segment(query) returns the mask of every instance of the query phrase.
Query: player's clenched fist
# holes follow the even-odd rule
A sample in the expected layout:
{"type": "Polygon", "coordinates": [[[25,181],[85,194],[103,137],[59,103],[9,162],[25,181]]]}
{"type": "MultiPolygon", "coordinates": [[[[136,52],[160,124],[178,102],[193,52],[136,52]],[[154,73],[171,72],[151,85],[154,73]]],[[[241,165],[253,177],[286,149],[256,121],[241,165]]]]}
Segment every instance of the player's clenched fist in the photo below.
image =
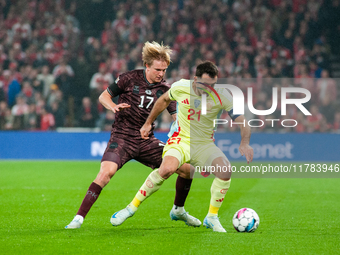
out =
{"type": "Polygon", "coordinates": [[[144,124],[140,130],[141,136],[143,139],[149,139],[149,134],[152,126],[148,124],[144,124]]]}

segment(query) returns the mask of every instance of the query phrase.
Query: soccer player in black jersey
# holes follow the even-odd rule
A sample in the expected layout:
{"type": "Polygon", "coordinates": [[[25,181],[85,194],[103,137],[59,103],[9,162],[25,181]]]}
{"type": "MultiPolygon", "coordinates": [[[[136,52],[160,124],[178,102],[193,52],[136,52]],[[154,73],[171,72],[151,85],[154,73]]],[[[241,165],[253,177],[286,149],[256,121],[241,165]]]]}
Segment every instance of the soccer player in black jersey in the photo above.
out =
{"type": "MultiPolygon", "coordinates": [[[[164,46],[154,42],[152,43],[146,42],[142,51],[142,57],[145,69],[135,70],[119,75],[115,82],[111,85],[100,95],[99,100],[105,108],[112,111],[116,114],[114,123],[112,127],[110,139],[101,161],[101,165],[100,170],[96,178],[91,184],[75,217],[65,228],[70,229],[80,228],[85,217],[98,197],[103,188],[107,185],[116,172],[129,160],[134,159],[147,166],[153,169],[158,168],[162,161],[162,154],[164,143],[154,137],[152,128],[150,138],[146,140],[142,139],[139,131],[145,122],[156,100],[164,93],[169,90],[170,86],[163,78],[170,61],[171,50],[168,46],[164,46]],[[118,104],[113,103],[112,99],[119,95],[118,104]]],[[[200,221],[187,213],[184,209],[184,204],[190,188],[192,180],[190,178],[190,164],[185,164],[177,170],[178,176],[176,183],[176,194],[174,204],[171,215],[172,220],[183,220],[187,225],[196,227],[201,225],[200,221]]],[[[137,209],[140,202],[136,199],[126,207],[124,218],[132,216],[137,209]]],[[[176,119],[176,103],[172,102],[167,109],[170,114],[176,119]]],[[[120,218],[113,215],[111,219],[111,223],[116,226],[121,224],[120,218]]],[[[155,180],[161,178],[155,169],[151,175],[155,180]]]]}

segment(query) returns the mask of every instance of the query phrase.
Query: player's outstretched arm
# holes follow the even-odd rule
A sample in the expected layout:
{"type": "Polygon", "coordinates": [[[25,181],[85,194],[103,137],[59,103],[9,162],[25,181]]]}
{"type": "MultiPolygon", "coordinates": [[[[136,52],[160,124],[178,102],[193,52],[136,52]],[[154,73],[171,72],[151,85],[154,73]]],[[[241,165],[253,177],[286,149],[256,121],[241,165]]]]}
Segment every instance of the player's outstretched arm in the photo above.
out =
{"type": "Polygon", "coordinates": [[[164,93],[156,102],[147,119],[145,123],[141,129],[140,128],[141,137],[144,139],[149,139],[149,133],[151,129],[152,125],[152,124],[160,113],[164,111],[168,106],[170,104],[171,100],[169,97],[168,93],[164,93]]]}
{"type": "Polygon", "coordinates": [[[125,109],[130,107],[130,105],[125,103],[119,104],[118,105],[113,102],[112,101],[112,97],[106,90],[102,92],[102,93],[99,97],[99,101],[105,108],[114,112],[115,113],[118,111],[125,109]]]}
{"type": "Polygon", "coordinates": [[[251,133],[250,125],[249,127],[248,123],[243,115],[239,115],[235,120],[235,122],[239,123],[239,124],[241,131],[241,140],[239,148],[239,150],[242,156],[245,155],[248,165],[250,161],[251,163],[253,159],[253,148],[249,145],[251,133]]]}

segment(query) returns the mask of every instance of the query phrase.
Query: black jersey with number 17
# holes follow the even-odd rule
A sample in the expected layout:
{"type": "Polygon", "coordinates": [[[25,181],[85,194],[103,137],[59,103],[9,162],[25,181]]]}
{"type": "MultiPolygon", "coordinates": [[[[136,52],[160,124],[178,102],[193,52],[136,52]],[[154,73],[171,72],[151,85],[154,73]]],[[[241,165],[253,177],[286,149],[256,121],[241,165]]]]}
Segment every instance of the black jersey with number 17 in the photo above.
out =
{"type": "MultiPolygon", "coordinates": [[[[118,104],[125,103],[130,105],[131,107],[120,111],[116,113],[114,122],[112,126],[112,133],[119,134],[127,136],[140,137],[140,129],[144,124],[156,101],[161,95],[170,89],[170,85],[163,80],[161,82],[152,84],[148,82],[145,75],[145,71],[141,69],[142,70],[135,70],[121,74],[116,80],[114,84],[110,85],[107,89],[108,93],[113,97],[118,96],[119,94],[118,104]]],[[[176,102],[172,101],[167,109],[170,114],[176,113],[176,102]]],[[[154,129],[154,123],[152,129],[154,129]]]]}

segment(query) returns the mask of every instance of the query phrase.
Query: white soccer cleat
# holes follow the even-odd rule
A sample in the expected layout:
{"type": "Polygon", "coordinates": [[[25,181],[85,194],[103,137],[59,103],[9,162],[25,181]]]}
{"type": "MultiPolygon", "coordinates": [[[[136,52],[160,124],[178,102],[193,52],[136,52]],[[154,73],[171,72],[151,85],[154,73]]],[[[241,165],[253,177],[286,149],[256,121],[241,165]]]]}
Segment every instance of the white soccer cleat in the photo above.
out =
{"type": "Polygon", "coordinates": [[[207,215],[204,220],[203,225],[204,226],[207,228],[209,228],[213,229],[214,232],[226,232],[226,231],[222,226],[220,222],[218,217],[216,216],[208,217],[207,215]]]}
{"type": "Polygon", "coordinates": [[[113,214],[110,220],[111,224],[114,226],[118,226],[122,224],[126,219],[133,216],[134,215],[134,211],[128,207],[125,208],[113,214]]]}
{"type": "Polygon", "coordinates": [[[170,216],[171,220],[175,220],[176,221],[180,220],[185,222],[186,225],[196,227],[200,227],[202,223],[201,222],[200,220],[190,215],[188,212],[184,211],[184,213],[180,214],[176,214],[173,209],[170,212],[170,216]]]}
{"type": "Polygon", "coordinates": [[[78,215],[76,215],[72,221],[64,228],[67,229],[76,229],[80,228],[83,222],[84,218],[82,216],[78,215]]]}

